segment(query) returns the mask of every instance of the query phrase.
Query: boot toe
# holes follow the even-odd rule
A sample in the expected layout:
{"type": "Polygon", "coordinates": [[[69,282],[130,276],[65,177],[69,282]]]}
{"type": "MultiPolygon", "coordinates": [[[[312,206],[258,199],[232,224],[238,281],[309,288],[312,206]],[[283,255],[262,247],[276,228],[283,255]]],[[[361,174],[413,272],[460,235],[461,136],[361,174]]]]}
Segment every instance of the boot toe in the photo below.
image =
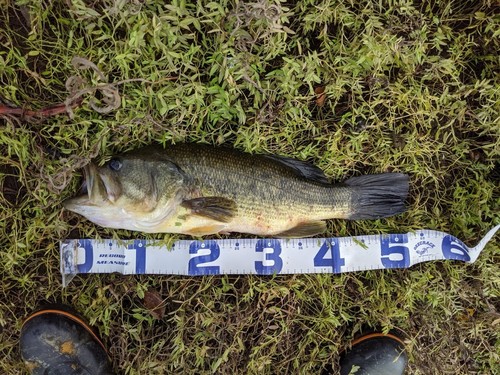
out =
{"type": "Polygon", "coordinates": [[[20,343],[21,355],[31,373],[35,375],[41,374],[82,375],[87,374],[98,375],[111,374],[107,353],[98,337],[94,334],[90,327],[77,316],[61,310],[42,310],[28,317],[21,330],[20,343]]]}
{"type": "Polygon", "coordinates": [[[372,334],[363,337],[353,343],[352,348],[342,356],[340,363],[341,371],[341,375],[347,375],[351,373],[358,375],[403,375],[407,364],[407,356],[403,343],[400,339],[392,335],[372,334]]]}

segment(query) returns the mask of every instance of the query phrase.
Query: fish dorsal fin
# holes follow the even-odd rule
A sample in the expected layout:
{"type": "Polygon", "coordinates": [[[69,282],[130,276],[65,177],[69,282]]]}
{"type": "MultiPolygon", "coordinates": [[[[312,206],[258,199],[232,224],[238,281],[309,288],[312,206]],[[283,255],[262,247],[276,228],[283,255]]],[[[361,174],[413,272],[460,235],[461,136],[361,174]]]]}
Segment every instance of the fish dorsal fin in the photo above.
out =
{"type": "Polygon", "coordinates": [[[188,200],[184,200],[181,204],[182,207],[191,209],[192,214],[209,218],[221,222],[228,223],[234,216],[237,209],[236,203],[231,199],[220,197],[201,197],[188,200]]]}
{"type": "Polygon", "coordinates": [[[319,168],[307,162],[302,161],[295,159],[287,157],[274,155],[264,155],[264,157],[271,159],[284,165],[292,170],[299,176],[303,177],[307,179],[326,184],[329,184],[328,178],[325,175],[323,171],[319,168]]]}
{"type": "Polygon", "coordinates": [[[323,233],[326,231],[326,223],[323,221],[313,221],[309,222],[305,222],[301,223],[294,227],[284,232],[279,233],[273,236],[275,237],[292,238],[306,237],[315,235],[323,233]]]}

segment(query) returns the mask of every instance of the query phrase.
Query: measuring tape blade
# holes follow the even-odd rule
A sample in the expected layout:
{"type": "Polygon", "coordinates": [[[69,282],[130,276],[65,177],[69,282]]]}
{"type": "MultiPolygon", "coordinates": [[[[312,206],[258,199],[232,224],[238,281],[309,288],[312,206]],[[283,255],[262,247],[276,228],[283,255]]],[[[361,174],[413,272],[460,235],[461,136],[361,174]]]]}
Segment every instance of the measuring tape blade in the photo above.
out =
{"type": "Polygon", "coordinates": [[[378,269],[407,268],[424,261],[447,259],[473,263],[487,243],[500,227],[496,225],[475,247],[469,248],[459,239],[446,233],[432,230],[420,230],[404,234],[390,234],[343,237],[291,239],[233,239],[211,240],[182,240],[175,242],[170,249],[154,240],[107,240],[81,239],[65,240],[60,243],[61,265],[64,287],[70,282],[74,275],[88,273],[155,274],[168,274],[192,276],[228,274],[257,274],[261,275],[311,273],[338,273],[378,269]]]}

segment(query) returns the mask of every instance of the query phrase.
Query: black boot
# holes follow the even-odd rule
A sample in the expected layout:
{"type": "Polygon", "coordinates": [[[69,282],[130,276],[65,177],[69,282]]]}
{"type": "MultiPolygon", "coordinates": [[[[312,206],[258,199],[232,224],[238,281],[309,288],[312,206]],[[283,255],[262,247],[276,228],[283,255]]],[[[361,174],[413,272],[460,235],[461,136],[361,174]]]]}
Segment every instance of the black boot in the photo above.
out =
{"type": "Polygon", "coordinates": [[[70,308],[63,306],[46,308],[34,313],[27,318],[22,327],[20,338],[20,345],[21,355],[32,375],[112,375],[111,368],[108,355],[101,341],[89,326],[76,314],[72,312],[70,308]]]}
{"type": "Polygon", "coordinates": [[[343,354],[340,361],[341,375],[355,374],[356,375],[403,375],[407,364],[407,357],[402,340],[394,335],[377,333],[373,333],[361,337],[352,343],[352,348],[343,354]]]}

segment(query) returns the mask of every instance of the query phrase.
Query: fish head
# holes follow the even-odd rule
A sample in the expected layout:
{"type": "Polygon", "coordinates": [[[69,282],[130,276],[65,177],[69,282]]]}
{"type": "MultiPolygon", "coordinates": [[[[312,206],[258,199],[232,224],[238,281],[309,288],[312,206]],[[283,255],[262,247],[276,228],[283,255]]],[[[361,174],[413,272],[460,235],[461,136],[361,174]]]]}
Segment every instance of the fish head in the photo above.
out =
{"type": "Polygon", "coordinates": [[[64,201],[63,206],[67,209],[83,216],[95,223],[104,227],[130,229],[139,229],[138,223],[151,221],[159,216],[165,216],[168,210],[172,210],[172,204],[183,182],[182,174],[175,164],[164,160],[154,160],[137,157],[120,156],[113,158],[101,167],[91,163],[84,167],[84,176],[85,180],[81,195],[64,201]]]}

